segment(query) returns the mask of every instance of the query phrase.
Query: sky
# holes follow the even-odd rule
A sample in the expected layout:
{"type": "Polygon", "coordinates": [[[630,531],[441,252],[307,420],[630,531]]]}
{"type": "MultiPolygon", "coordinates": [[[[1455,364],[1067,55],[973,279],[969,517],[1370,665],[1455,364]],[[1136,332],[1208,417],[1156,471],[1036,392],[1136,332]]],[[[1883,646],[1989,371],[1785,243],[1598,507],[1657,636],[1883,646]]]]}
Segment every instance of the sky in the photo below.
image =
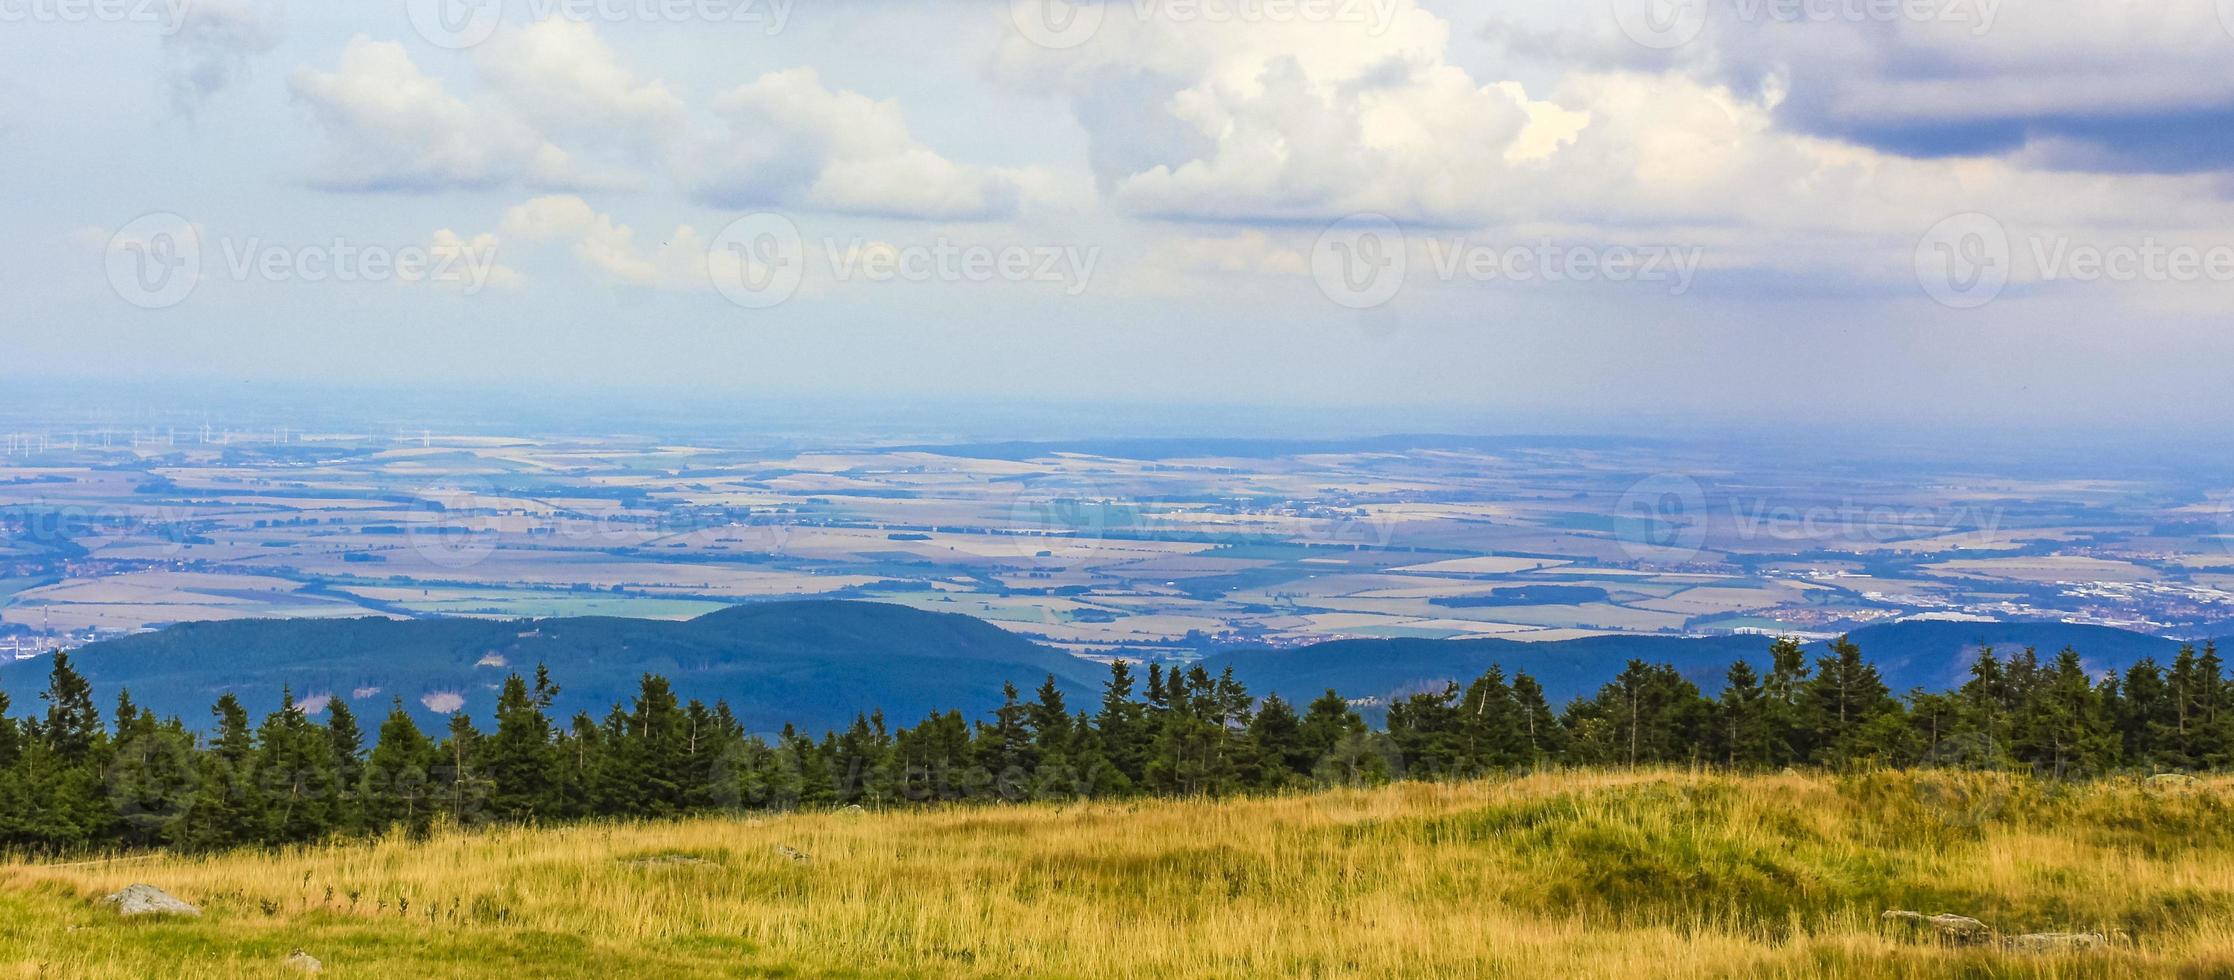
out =
{"type": "Polygon", "coordinates": [[[2141,431],[2163,440],[2223,434],[2234,298],[2234,0],[2127,3],[2020,0],[1114,0],[400,0],[348,5],[225,0],[0,0],[0,378],[62,380],[94,393],[149,382],[627,391],[850,403],[1172,404],[1352,410],[1379,418],[1560,420],[1608,429],[1645,417],[1710,425],[2141,431]]]}

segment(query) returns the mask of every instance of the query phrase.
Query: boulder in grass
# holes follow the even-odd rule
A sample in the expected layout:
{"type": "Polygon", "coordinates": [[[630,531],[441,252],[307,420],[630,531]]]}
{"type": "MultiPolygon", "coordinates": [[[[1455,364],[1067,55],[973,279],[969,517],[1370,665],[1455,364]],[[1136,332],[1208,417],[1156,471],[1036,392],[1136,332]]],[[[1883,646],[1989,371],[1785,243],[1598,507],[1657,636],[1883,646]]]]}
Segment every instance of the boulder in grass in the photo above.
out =
{"type": "Polygon", "coordinates": [[[198,916],[202,913],[198,908],[182,901],[151,885],[137,883],[100,900],[104,904],[113,906],[119,915],[127,916],[148,915],[175,915],[198,916]]]}
{"type": "Polygon", "coordinates": [[[2036,953],[2047,953],[2104,949],[2108,943],[2108,937],[2095,933],[2035,933],[2007,937],[2003,941],[2004,946],[2014,951],[2036,953]]]}
{"type": "Polygon", "coordinates": [[[1918,928],[1929,928],[1940,940],[1957,945],[1974,945],[1990,943],[1994,935],[1993,929],[1981,921],[1970,917],[1945,913],[1929,915],[1907,910],[1887,910],[1880,918],[1887,922],[1902,922],[1918,928]]]}
{"type": "Polygon", "coordinates": [[[322,971],[323,966],[322,962],[304,950],[298,948],[292,951],[281,963],[285,966],[303,973],[318,973],[322,971]]]}

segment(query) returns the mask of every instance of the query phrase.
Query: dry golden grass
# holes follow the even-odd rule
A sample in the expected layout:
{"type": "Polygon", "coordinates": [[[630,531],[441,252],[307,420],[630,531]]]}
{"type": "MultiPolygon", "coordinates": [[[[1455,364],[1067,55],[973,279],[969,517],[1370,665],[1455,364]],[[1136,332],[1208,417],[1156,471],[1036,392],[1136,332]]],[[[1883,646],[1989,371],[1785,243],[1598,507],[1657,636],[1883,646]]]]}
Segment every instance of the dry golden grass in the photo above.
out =
{"type": "Polygon", "coordinates": [[[1513,780],[1334,791],[1272,799],[809,814],[439,834],[430,840],[343,844],[271,853],[0,865],[0,977],[286,976],[281,958],[301,946],[343,977],[417,977],[454,975],[1275,976],[1593,977],[2234,975],[2234,783],[2168,790],[2120,781],[2070,788],[1988,776],[1725,776],[1650,772],[1544,774],[1513,780]],[[1887,906],[1968,912],[2008,931],[2100,931],[2114,937],[2105,951],[2051,956],[1941,947],[1883,930],[1875,916],[1887,906]],[[202,919],[126,922],[94,906],[94,897],[144,881],[205,907],[202,919]]]}

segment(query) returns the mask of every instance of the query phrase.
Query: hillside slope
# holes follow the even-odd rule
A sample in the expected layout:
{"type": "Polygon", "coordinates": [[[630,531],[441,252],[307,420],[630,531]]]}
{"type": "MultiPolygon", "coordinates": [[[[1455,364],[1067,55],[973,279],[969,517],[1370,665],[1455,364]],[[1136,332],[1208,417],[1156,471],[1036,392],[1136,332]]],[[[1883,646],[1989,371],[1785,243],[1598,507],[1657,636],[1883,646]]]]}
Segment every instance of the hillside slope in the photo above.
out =
{"type": "MultiPolygon", "coordinates": [[[[582,709],[601,717],[608,706],[632,696],[643,673],[667,675],[685,697],[725,700],[753,731],[774,731],[788,721],[816,731],[849,723],[856,713],[881,709],[896,723],[912,723],[931,710],[987,711],[998,703],[1003,679],[1028,689],[1053,673],[1073,698],[1089,698],[1102,673],[1099,667],[965,616],[870,602],[798,601],[742,605],[683,622],[613,618],[573,618],[524,621],[355,619],[197,623],[85,647],[73,658],[105,699],[126,688],[142,704],[201,725],[218,696],[231,690],[257,715],[277,707],[284,686],[299,697],[347,696],[359,714],[384,713],[396,696],[424,723],[436,728],[451,704],[487,719],[504,675],[546,663],[563,690],[556,707],[563,716],[582,709]]],[[[0,684],[22,711],[45,683],[46,661],[0,666],[0,684]]]]}
{"type": "Polygon", "coordinates": [[[328,975],[356,978],[455,976],[1289,977],[2219,977],[2234,969],[2234,837],[2226,820],[2227,779],[2172,790],[2122,779],[2068,786],[1983,773],[1715,776],[1679,772],[1583,770],[1454,784],[1404,784],[1249,799],[1072,803],[899,812],[792,812],[680,821],[495,829],[261,852],[0,865],[0,975],[88,978],[299,976],[281,964],[297,948],[323,961],[328,975]],[[2103,947],[2069,954],[1944,945],[1878,919],[1885,908],[1962,912],[2006,933],[2101,933],[2103,947]],[[125,921],[95,901],[141,881],[203,908],[199,918],[125,921]]]}
{"type": "MultiPolygon", "coordinates": [[[[1738,658],[1764,669],[1771,639],[1764,636],[1671,637],[1599,636],[1562,641],[1378,639],[1337,641],[1289,649],[1245,649],[1216,655],[1208,664],[1213,670],[1229,666],[1259,694],[1276,692],[1292,700],[1306,700],[1331,687],[1350,697],[1378,697],[1424,689],[1448,680],[1463,683],[1494,665],[1535,675],[1554,704],[1592,693],[1633,659],[1669,663],[1708,693],[1719,691],[1727,667],[1738,658]]],[[[2120,670],[2147,655],[2168,663],[2182,645],[2175,641],[2107,627],[2049,623],[1995,623],[1914,621],[1872,626],[1850,634],[1897,694],[1915,688],[1940,690],[1960,685],[1980,646],[1988,644],[2008,654],[2031,646],[2047,657],[2068,645],[2080,651],[2089,671],[2120,670]]],[[[1811,658],[1826,649],[1826,643],[1809,644],[1811,658]]]]}

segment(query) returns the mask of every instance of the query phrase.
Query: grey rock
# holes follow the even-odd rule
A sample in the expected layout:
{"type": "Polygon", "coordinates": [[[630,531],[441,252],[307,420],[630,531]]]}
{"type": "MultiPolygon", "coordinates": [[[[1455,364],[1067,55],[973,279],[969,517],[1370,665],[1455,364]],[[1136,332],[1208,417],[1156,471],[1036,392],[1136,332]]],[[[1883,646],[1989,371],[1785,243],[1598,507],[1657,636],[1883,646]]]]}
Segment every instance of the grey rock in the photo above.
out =
{"type": "Polygon", "coordinates": [[[2106,948],[2109,939],[2102,934],[2088,933],[2034,933],[2008,937],[2003,940],[2004,947],[2020,952],[2043,953],[2093,950],[2106,948]]]}
{"type": "Polygon", "coordinates": [[[119,915],[130,916],[153,914],[168,914],[200,916],[201,910],[151,885],[135,883],[118,892],[101,899],[102,904],[113,906],[119,915]]]}
{"type": "Polygon", "coordinates": [[[705,866],[714,864],[714,862],[694,855],[677,853],[655,855],[627,861],[628,865],[635,867],[692,866],[705,866]]]}
{"type": "Polygon", "coordinates": [[[1943,913],[1929,915],[1907,910],[1888,910],[1881,915],[1881,921],[1904,923],[1917,928],[1929,928],[1940,940],[1959,945],[1983,944],[1993,941],[1993,930],[1982,921],[1965,916],[1943,913]]]}
{"type": "Polygon", "coordinates": [[[306,973],[317,973],[322,971],[323,965],[321,961],[301,949],[295,949],[282,961],[284,966],[306,973]]]}

